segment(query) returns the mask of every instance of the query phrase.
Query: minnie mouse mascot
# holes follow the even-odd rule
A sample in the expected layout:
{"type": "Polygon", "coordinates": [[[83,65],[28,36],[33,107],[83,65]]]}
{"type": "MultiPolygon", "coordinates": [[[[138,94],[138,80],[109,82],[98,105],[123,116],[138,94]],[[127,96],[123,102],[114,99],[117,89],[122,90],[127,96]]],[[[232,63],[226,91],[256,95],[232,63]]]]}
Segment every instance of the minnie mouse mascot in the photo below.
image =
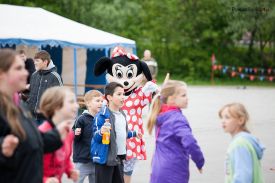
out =
{"type": "MultiPolygon", "coordinates": [[[[101,58],[96,62],[94,72],[95,76],[99,76],[107,70],[106,77],[107,82],[118,82],[124,86],[125,96],[125,100],[124,105],[122,108],[125,113],[127,117],[128,126],[129,130],[134,130],[140,133],[144,134],[143,124],[142,117],[142,109],[151,102],[152,98],[152,94],[157,91],[158,87],[152,80],[152,76],[146,63],[142,61],[140,61],[138,57],[132,54],[126,52],[120,47],[116,47],[112,53],[111,58],[105,57],[101,58]],[[143,86],[142,85],[144,77],[149,81],[143,86]]],[[[127,153],[126,160],[124,164],[124,173],[125,183],[130,182],[130,180],[136,160],[146,160],[146,155],[145,144],[144,139],[132,138],[127,140],[127,153]]]]}

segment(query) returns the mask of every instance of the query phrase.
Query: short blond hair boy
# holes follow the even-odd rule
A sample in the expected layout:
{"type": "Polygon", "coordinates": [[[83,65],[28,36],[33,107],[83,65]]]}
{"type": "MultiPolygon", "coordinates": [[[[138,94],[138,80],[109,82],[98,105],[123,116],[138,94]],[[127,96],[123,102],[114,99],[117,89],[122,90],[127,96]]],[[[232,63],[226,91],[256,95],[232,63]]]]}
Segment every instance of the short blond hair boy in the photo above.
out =
{"type": "Polygon", "coordinates": [[[91,160],[90,157],[91,141],[93,137],[93,129],[92,131],[95,115],[98,113],[102,106],[103,100],[103,95],[100,91],[96,90],[91,90],[87,92],[86,92],[84,96],[84,100],[87,110],[83,110],[85,111],[79,116],[75,122],[74,127],[73,126],[75,136],[74,140],[73,153],[73,162],[76,163],[76,168],[79,170],[80,174],[79,178],[79,182],[83,182],[87,175],[89,179],[89,182],[95,182],[95,166],[91,160]]]}

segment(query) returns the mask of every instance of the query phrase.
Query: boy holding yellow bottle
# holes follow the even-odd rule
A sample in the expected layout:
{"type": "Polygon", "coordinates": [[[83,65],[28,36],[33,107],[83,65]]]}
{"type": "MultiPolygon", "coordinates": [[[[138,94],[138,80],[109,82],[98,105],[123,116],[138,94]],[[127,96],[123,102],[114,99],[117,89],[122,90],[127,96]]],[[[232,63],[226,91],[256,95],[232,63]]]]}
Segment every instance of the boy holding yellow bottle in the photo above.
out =
{"type": "Polygon", "coordinates": [[[122,85],[116,82],[112,82],[105,86],[105,98],[109,104],[103,107],[99,113],[96,116],[94,120],[94,136],[92,142],[91,153],[94,163],[96,163],[95,170],[95,177],[96,183],[110,183],[114,182],[119,183],[123,183],[123,161],[126,156],[126,139],[133,137],[141,137],[141,134],[139,134],[134,131],[128,131],[128,127],[125,114],[121,109],[124,103],[124,90],[122,85]]]}

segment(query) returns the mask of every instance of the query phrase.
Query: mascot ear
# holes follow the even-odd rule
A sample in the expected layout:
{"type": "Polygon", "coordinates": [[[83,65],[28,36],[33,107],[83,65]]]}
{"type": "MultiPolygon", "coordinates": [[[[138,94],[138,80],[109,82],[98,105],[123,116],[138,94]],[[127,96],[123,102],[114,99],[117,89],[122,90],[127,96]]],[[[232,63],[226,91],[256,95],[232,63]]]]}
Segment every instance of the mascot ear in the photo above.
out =
{"type": "Polygon", "coordinates": [[[152,80],[152,76],[149,69],[147,64],[143,61],[141,61],[141,68],[142,66],[143,73],[148,81],[151,81],[152,80]]]}
{"type": "Polygon", "coordinates": [[[96,63],[94,69],[94,75],[97,76],[101,75],[104,72],[108,69],[112,62],[110,58],[106,57],[103,57],[99,59],[96,63]]]}

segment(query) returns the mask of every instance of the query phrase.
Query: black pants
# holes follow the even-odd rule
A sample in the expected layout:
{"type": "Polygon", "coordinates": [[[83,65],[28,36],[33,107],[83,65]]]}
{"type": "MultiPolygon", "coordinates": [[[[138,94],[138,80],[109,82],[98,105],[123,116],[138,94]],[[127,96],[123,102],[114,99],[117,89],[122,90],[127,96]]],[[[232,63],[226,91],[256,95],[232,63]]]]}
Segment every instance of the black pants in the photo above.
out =
{"type": "Polygon", "coordinates": [[[123,163],[120,164],[116,166],[109,166],[105,165],[95,164],[95,183],[124,183],[123,172],[123,163]]]}

